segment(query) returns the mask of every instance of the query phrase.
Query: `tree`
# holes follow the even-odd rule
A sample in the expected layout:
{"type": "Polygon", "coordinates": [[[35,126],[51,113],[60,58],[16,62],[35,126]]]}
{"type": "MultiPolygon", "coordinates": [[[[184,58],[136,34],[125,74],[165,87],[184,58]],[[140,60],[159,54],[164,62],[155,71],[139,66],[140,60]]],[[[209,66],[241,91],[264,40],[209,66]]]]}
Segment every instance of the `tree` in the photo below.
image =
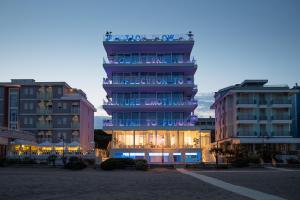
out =
{"type": "Polygon", "coordinates": [[[213,154],[214,154],[214,155],[216,159],[216,165],[218,168],[218,156],[223,153],[223,152],[222,148],[216,147],[214,147],[210,149],[209,152],[213,154]]]}

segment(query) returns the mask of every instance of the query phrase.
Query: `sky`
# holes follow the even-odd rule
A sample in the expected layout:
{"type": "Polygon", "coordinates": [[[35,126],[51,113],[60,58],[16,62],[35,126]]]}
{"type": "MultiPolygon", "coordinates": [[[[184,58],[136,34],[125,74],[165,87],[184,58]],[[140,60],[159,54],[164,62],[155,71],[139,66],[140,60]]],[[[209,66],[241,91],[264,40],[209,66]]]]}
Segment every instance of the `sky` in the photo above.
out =
{"type": "MultiPolygon", "coordinates": [[[[106,76],[102,66],[102,62],[105,52],[102,44],[103,36],[107,30],[111,31],[115,34],[177,34],[186,33],[191,30],[194,34],[195,44],[192,54],[197,61],[198,67],[195,78],[199,93],[210,93],[231,85],[239,83],[246,79],[268,79],[270,84],[287,84],[292,87],[296,82],[300,83],[300,0],[282,0],[205,0],[169,0],[127,0],[104,1],[54,0],[49,1],[31,0],[22,1],[6,0],[0,0],[0,82],[18,78],[34,79],[38,81],[64,81],[73,87],[80,88],[85,91],[90,101],[94,104],[96,108],[101,108],[102,101],[105,95],[102,85],[102,79],[106,76]]],[[[95,115],[104,115],[104,111],[100,109],[95,115]]]]}

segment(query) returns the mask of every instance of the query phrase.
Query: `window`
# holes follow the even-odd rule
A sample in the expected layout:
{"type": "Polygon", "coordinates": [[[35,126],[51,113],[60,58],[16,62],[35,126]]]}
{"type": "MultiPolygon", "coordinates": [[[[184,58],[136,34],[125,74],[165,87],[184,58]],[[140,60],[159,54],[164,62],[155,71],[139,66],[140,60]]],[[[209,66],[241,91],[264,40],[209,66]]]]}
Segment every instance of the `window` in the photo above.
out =
{"type": "Polygon", "coordinates": [[[63,109],[66,110],[67,108],[67,103],[63,103],[63,109]]]}
{"type": "Polygon", "coordinates": [[[27,95],[28,95],[28,88],[25,88],[24,90],[24,94],[27,95]]]}
{"type": "Polygon", "coordinates": [[[67,122],[67,118],[63,118],[62,122],[64,123],[62,124],[66,124],[67,122]]]}
{"type": "Polygon", "coordinates": [[[57,89],[57,92],[60,96],[62,93],[62,88],[60,87],[57,89]]]}
{"type": "Polygon", "coordinates": [[[28,120],[26,116],[24,119],[24,124],[27,125],[28,124],[28,120]]]}
{"type": "Polygon", "coordinates": [[[33,118],[29,118],[29,124],[31,124],[32,126],[33,122],[33,118]]]}
{"type": "Polygon", "coordinates": [[[33,106],[34,106],[32,102],[29,104],[29,109],[32,110],[33,110],[33,106]]]}
{"type": "Polygon", "coordinates": [[[24,110],[28,110],[28,104],[26,103],[24,103],[24,110]]]}
{"type": "Polygon", "coordinates": [[[31,89],[30,87],[29,91],[30,95],[33,95],[33,91],[34,92],[32,87],[31,89]]]}

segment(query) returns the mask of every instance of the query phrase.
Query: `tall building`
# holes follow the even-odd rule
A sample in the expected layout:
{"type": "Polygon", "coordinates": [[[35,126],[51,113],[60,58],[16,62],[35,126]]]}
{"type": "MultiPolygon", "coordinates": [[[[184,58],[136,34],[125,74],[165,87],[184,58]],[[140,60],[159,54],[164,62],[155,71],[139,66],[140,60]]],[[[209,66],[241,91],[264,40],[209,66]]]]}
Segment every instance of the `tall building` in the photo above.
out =
{"type": "Polygon", "coordinates": [[[262,147],[266,146],[269,151],[276,152],[286,153],[295,150],[296,144],[300,142],[299,138],[295,138],[291,131],[292,119],[291,121],[292,98],[297,91],[296,89],[291,89],[287,86],[283,85],[272,86],[267,84],[266,86],[267,80],[246,80],[240,84],[239,84],[222,89],[215,93],[215,101],[211,108],[215,109],[216,139],[218,145],[222,147],[233,148],[236,146],[243,146],[248,149],[248,152],[257,152],[261,151],[262,147]]]}
{"type": "Polygon", "coordinates": [[[107,60],[103,65],[108,78],[104,78],[103,86],[107,94],[107,99],[104,103],[103,107],[110,116],[111,114],[111,119],[104,122],[104,130],[112,135],[112,145],[110,155],[113,157],[122,157],[145,158],[151,163],[190,162],[198,162],[201,158],[200,146],[199,141],[200,133],[194,125],[198,118],[193,113],[198,104],[194,97],[197,92],[197,88],[194,82],[194,75],[197,69],[194,59],[191,59],[191,52],[194,44],[193,35],[190,31],[187,35],[113,35],[108,32],[105,36],[103,44],[107,54],[107,60]]]}
{"type": "MultiPolygon", "coordinates": [[[[293,107],[291,114],[292,112],[292,124],[293,124],[292,128],[293,136],[295,137],[299,137],[300,139],[300,86],[297,85],[297,84],[292,88],[299,91],[292,97],[292,101],[293,107]]],[[[300,149],[300,144],[298,144],[298,149],[300,149]]]]}
{"type": "MultiPolygon", "coordinates": [[[[36,82],[32,79],[12,79],[11,82],[4,82],[0,83],[0,126],[5,129],[25,131],[35,135],[37,144],[31,151],[35,153],[46,153],[52,151],[62,151],[62,143],[71,150],[85,152],[93,149],[94,131],[93,120],[95,109],[92,104],[88,101],[84,92],[75,88],[71,88],[66,82],[36,82]]],[[[21,142],[16,147],[21,148],[25,151],[27,146],[21,142]],[[23,147],[19,145],[24,145],[23,147]]],[[[14,140],[12,144],[16,144],[14,140]]]]}

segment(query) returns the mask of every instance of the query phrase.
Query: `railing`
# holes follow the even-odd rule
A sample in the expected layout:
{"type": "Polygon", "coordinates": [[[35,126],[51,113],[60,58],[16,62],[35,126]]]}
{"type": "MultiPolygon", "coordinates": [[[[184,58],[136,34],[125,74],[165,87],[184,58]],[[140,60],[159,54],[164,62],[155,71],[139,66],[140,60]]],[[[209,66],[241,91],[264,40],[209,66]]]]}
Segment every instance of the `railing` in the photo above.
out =
{"type": "Polygon", "coordinates": [[[52,123],[37,123],[36,126],[38,129],[51,129],[52,127],[52,123]]]}
{"type": "Polygon", "coordinates": [[[277,114],[279,115],[274,115],[270,118],[273,120],[290,120],[291,119],[290,115],[284,114],[277,114]]]}
{"type": "Polygon", "coordinates": [[[259,105],[267,105],[268,103],[268,101],[266,100],[261,100],[260,98],[259,103],[259,105]]]}
{"type": "Polygon", "coordinates": [[[80,124],[76,122],[77,123],[72,122],[71,124],[71,128],[74,129],[79,129],[80,128],[80,124]]]}
{"type": "Polygon", "coordinates": [[[274,131],[271,133],[273,137],[274,136],[290,136],[290,131],[284,130],[282,131],[274,131]]]}
{"type": "Polygon", "coordinates": [[[156,56],[150,59],[143,59],[142,55],[137,57],[129,56],[123,59],[121,58],[117,59],[113,59],[105,60],[107,59],[103,58],[103,63],[106,64],[196,64],[196,60],[194,59],[190,60],[180,59],[172,59],[171,57],[171,60],[167,59],[161,59],[160,57],[156,56]]]}
{"type": "Polygon", "coordinates": [[[191,33],[187,34],[138,34],[134,35],[130,34],[126,35],[119,35],[105,34],[103,40],[107,42],[142,42],[157,41],[161,41],[165,42],[170,41],[193,41],[193,34],[191,33]]]}
{"type": "Polygon", "coordinates": [[[74,114],[79,114],[80,113],[80,109],[78,108],[71,108],[71,113],[74,114]]]}
{"type": "Polygon", "coordinates": [[[272,99],[271,102],[271,104],[291,104],[291,100],[287,99],[272,99]]]}
{"type": "Polygon", "coordinates": [[[258,118],[254,115],[246,114],[238,114],[237,116],[237,120],[255,120],[258,118]]]}
{"type": "Polygon", "coordinates": [[[103,126],[107,127],[112,126],[125,126],[123,127],[132,126],[147,126],[151,127],[160,126],[194,126],[195,124],[196,123],[190,120],[143,120],[135,119],[137,120],[131,119],[127,119],[129,120],[104,120],[103,122],[103,126]]]}
{"type": "Polygon", "coordinates": [[[37,114],[44,115],[48,115],[52,113],[52,109],[40,108],[38,109],[37,110],[37,114]]]}
{"type": "Polygon", "coordinates": [[[148,98],[141,98],[139,99],[125,99],[121,101],[103,101],[103,104],[106,105],[112,105],[131,106],[138,106],[142,105],[151,106],[175,106],[192,105],[196,105],[198,104],[197,100],[177,100],[179,101],[163,98],[164,99],[148,98]]]}
{"type": "Polygon", "coordinates": [[[268,120],[268,116],[264,115],[260,115],[259,118],[259,120],[268,120]]]}
{"type": "Polygon", "coordinates": [[[255,131],[243,130],[239,130],[237,133],[238,136],[257,136],[257,132],[255,131]]]}
{"type": "Polygon", "coordinates": [[[252,99],[238,99],[237,102],[237,104],[257,104],[257,101],[252,99]]]}
{"type": "Polygon", "coordinates": [[[194,84],[193,80],[189,78],[187,79],[180,79],[182,78],[174,79],[161,79],[155,78],[151,79],[134,77],[129,77],[126,79],[115,79],[103,78],[103,84],[107,85],[114,84],[121,84],[125,85],[129,84],[138,85],[150,84],[157,85],[164,85],[173,84],[177,85],[188,84],[194,84]]]}
{"type": "Polygon", "coordinates": [[[37,93],[37,98],[40,99],[49,100],[47,99],[52,99],[53,96],[52,93],[44,92],[41,92],[37,93]]]}

